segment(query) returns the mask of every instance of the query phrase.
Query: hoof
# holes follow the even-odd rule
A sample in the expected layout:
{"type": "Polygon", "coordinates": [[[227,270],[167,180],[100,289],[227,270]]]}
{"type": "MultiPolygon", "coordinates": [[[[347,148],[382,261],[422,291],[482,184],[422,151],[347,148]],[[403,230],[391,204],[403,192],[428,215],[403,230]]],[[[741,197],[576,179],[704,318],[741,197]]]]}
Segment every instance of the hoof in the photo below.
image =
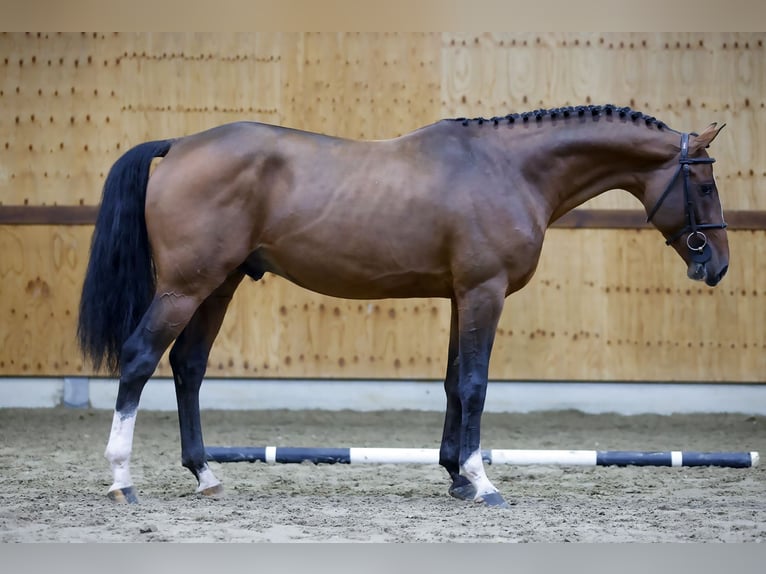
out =
{"type": "Polygon", "coordinates": [[[224,494],[224,490],[223,485],[221,483],[208,487],[198,491],[200,495],[207,497],[216,498],[221,498],[224,494]]]}
{"type": "Polygon", "coordinates": [[[476,489],[467,478],[460,476],[454,480],[448,491],[452,497],[462,500],[473,500],[476,495],[476,489]]]}
{"type": "Polygon", "coordinates": [[[124,488],[112,490],[108,492],[107,497],[115,503],[124,504],[137,504],[139,501],[134,488],[130,486],[124,488]]]}
{"type": "Polygon", "coordinates": [[[474,501],[478,504],[483,504],[486,506],[496,508],[510,508],[510,505],[505,500],[499,492],[493,492],[475,498],[474,501]]]}

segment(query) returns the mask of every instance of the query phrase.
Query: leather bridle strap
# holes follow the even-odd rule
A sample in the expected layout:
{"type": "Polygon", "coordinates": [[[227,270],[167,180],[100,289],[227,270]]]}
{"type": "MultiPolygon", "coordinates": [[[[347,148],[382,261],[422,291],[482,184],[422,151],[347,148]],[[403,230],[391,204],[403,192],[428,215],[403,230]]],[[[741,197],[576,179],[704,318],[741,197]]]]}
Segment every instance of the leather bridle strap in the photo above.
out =
{"type": "Polygon", "coordinates": [[[723,229],[727,227],[726,222],[716,223],[697,223],[696,218],[695,202],[690,192],[690,166],[694,164],[713,164],[716,160],[710,157],[702,158],[688,158],[689,133],[682,133],[681,138],[681,149],[678,168],[663,193],[648,214],[647,222],[651,222],[654,216],[675,185],[679,175],[683,173],[683,182],[686,225],[666,241],[666,245],[670,245],[683,235],[688,232],[687,245],[695,261],[704,262],[710,258],[710,251],[705,234],[700,230],[705,229],[723,229]],[[693,242],[699,242],[696,246],[693,242]]]}

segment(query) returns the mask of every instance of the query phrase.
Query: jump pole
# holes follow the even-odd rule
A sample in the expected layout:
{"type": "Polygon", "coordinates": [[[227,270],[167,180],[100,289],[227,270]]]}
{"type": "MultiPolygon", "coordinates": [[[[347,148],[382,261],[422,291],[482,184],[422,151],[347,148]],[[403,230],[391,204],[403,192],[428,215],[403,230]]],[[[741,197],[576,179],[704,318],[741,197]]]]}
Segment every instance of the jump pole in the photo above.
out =
{"type": "MultiPolygon", "coordinates": [[[[489,449],[481,451],[484,462],[490,464],[584,466],[661,466],[676,467],[709,466],[739,468],[756,467],[759,462],[759,452],[635,451],[555,450],[489,449]]],[[[300,463],[307,461],[316,464],[439,464],[439,450],[424,448],[376,448],[356,447],[342,448],[286,447],[269,446],[261,447],[225,447],[213,446],[206,449],[207,460],[221,463],[230,462],[300,463]]]]}

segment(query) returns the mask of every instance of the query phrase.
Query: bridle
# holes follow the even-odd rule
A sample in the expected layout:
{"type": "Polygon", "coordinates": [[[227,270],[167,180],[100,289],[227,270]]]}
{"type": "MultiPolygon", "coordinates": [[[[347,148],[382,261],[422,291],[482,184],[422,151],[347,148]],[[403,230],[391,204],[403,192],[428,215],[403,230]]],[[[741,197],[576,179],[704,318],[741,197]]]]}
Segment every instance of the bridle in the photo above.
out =
{"type": "Polygon", "coordinates": [[[688,158],[689,133],[681,133],[681,150],[679,158],[679,166],[665,190],[648,214],[647,222],[651,222],[656,213],[673,188],[680,174],[683,172],[685,213],[686,225],[666,241],[666,245],[670,245],[686,233],[689,233],[686,243],[693,261],[701,264],[706,262],[711,258],[712,252],[703,229],[725,229],[728,225],[723,221],[719,223],[697,223],[695,213],[695,202],[689,188],[691,164],[712,164],[716,160],[710,157],[700,158],[688,158]]]}

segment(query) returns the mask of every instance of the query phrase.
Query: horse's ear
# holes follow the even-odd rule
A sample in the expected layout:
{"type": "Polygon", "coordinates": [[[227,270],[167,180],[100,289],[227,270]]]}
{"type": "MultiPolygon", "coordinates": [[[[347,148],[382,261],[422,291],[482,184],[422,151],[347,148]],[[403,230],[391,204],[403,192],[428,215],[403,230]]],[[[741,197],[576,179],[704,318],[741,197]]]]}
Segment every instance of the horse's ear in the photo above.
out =
{"type": "Polygon", "coordinates": [[[712,123],[700,134],[693,139],[690,145],[690,151],[692,154],[704,148],[709,147],[710,143],[714,140],[720,131],[724,128],[726,124],[722,124],[719,128],[716,123],[712,123]]]}

